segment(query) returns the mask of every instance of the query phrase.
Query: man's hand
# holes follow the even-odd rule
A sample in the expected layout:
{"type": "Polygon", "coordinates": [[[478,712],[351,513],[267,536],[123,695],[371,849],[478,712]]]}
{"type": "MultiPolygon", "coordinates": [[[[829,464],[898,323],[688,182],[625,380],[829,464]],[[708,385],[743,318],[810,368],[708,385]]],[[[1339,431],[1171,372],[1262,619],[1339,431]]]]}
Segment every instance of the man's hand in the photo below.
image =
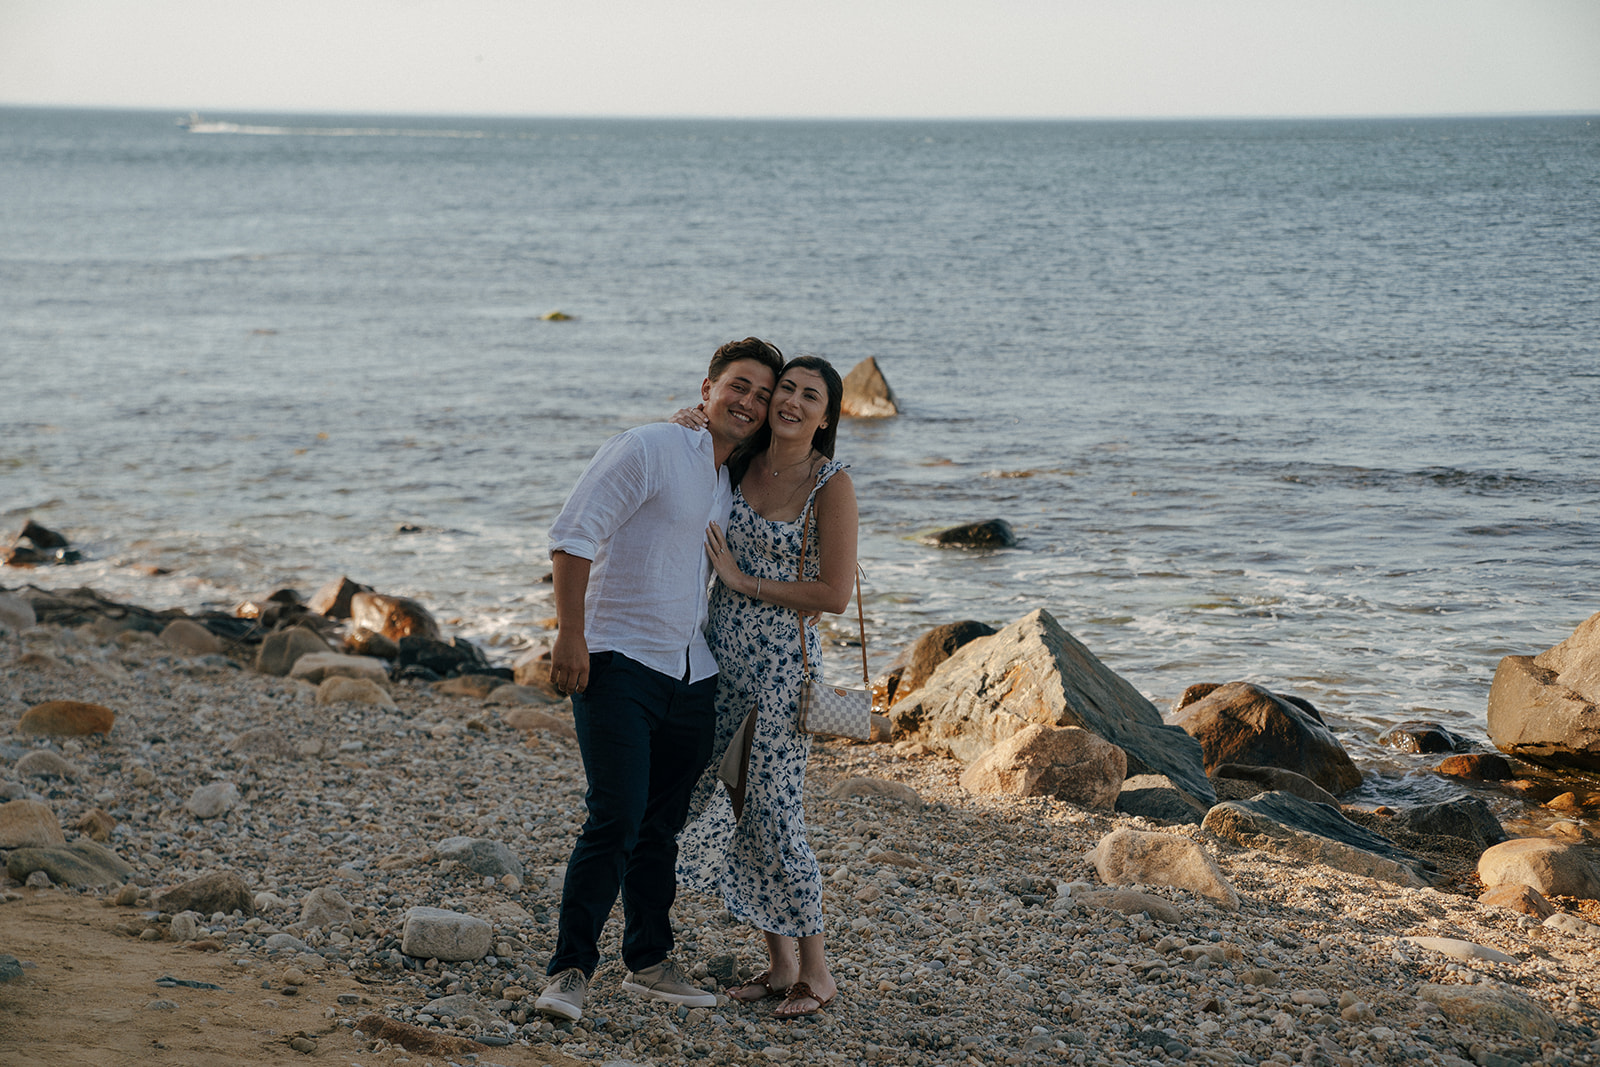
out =
{"type": "Polygon", "coordinates": [[[558,633],[552,652],[550,677],[552,685],[559,691],[567,695],[584,692],[588,681],[590,664],[586,640],[581,634],[562,629],[558,633]]]}
{"type": "Polygon", "coordinates": [[[585,634],[584,601],[592,561],[557,550],[552,553],[552,576],[559,629],[551,657],[551,684],[559,691],[567,695],[584,692],[589,678],[590,660],[585,634]]]}

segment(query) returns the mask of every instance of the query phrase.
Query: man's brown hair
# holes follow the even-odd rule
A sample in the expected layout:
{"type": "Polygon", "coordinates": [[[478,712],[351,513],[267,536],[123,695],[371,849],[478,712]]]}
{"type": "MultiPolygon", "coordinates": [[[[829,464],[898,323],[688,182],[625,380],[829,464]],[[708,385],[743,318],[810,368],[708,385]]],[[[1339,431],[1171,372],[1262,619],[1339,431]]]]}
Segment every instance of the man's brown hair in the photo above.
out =
{"type": "Polygon", "coordinates": [[[706,376],[715,383],[730,364],[743,360],[753,360],[766,366],[773,372],[774,382],[784,369],[784,358],[777,346],[753,336],[741,340],[724,343],[714,352],[706,376]]]}

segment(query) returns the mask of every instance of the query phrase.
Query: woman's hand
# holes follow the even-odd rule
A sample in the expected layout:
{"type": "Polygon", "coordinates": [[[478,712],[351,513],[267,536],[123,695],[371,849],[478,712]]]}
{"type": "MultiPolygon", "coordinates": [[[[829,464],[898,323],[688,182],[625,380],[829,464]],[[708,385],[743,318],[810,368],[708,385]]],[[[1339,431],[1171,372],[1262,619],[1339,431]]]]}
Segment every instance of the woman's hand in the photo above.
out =
{"type": "Polygon", "coordinates": [[[712,521],[707,528],[705,550],[718,577],[725,586],[737,592],[747,593],[748,577],[742,572],[726,542],[725,536],[716,523],[712,521]]]}
{"type": "Polygon", "coordinates": [[[671,423],[695,430],[703,430],[708,426],[709,420],[702,404],[695,407],[680,409],[667,419],[671,423]]]}

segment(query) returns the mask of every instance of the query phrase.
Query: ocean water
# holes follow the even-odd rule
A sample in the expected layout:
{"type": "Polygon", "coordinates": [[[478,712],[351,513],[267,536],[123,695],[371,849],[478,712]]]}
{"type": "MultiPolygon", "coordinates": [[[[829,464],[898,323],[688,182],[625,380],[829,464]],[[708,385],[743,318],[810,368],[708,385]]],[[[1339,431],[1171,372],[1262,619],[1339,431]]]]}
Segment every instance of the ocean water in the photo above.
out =
{"type": "Polygon", "coordinates": [[[846,421],[838,440],[861,496],[869,646],[875,671],[925,627],[965,617],[1000,625],[1040,606],[1162,708],[1195,682],[1247,679],[1315,702],[1371,777],[1364,797],[1409,802],[1456,791],[1376,742],[1398,720],[1429,718],[1482,741],[1488,687],[1499,657],[1548,648],[1600,605],[1600,117],[1331,121],[1078,123],[515,120],[216,115],[240,130],[190,133],[171,114],[0,109],[0,522],[12,533],[28,515],[67,533],[90,559],[76,568],[0,573],[0,584],[87,585],[149,606],[222,607],[285,583],[308,593],[338,574],[427,602],[446,625],[502,654],[547,634],[546,529],[587,458],[609,434],[691,403],[713,347],[749,333],[850,366],[875,356],[904,406],[892,421],[846,421]],[[927,529],[998,515],[1013,523],[1021,545],[996,552],[937,550],[916,540],[927,529]]]}

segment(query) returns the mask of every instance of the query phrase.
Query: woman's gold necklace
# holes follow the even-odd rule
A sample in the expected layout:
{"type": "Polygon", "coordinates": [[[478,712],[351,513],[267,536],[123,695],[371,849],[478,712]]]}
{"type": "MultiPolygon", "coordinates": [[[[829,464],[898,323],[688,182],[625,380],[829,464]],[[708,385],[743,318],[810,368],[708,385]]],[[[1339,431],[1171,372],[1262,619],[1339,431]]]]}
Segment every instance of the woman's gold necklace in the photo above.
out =
{"type": "Polygon", "coordinates": [[[771,460],[770,453],[767,454],[766,461],[768,465],[770,474],[774,478],[779,477],[781,471],[791,471],[798,468],[803,464],[811,464],[814,458],[812,452],[808,450],[808,452],[804,459],[785,468],[778,468],[774,467],[771,460]]]}

